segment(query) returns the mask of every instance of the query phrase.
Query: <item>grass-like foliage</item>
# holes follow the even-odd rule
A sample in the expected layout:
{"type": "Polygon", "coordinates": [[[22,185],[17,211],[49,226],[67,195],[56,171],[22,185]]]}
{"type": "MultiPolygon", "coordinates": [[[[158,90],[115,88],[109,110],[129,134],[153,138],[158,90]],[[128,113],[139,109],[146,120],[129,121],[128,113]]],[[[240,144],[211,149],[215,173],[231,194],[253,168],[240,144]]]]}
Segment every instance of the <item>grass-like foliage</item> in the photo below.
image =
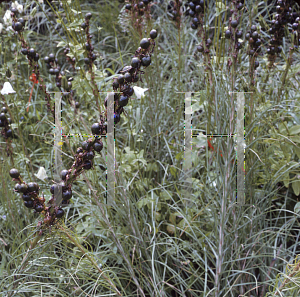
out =
{"type": "Polygon", "coordinates": [[[175,297],[300,296],[299,256],[300,134],[299,76],[300,10],[297,1],[280,0],[186,1],[135,1],[23,0],[18,2],[0,1],[0,75],[1,99],[0,110],[0,296],[112,296],[175,297]],[[244,108],[245,172],[244,204],[237,203],[237,182],[236,149],[238,99],[242,93],[245,100],[244,108]],[[108,133],[107,126],[107,92],[114,92],[115,124],[115,193],[113,202],[107,192],[108,133]],[[62,92],[61,128],[64,136],[60,141],[63,170],[60,177],[56,175],[57,146],[54,146],[55,96],[52,92],[62,92]],[[192,120],[192,140],[191,163],[187,164],[189,148],[189,115],[192,120]],[[14,92],[3,91],[2,87],[9,82],[14,92]],[[62,201],[55,198],[58,190],[62,191],[62,201]],[[191,108],[185,95],[190,92],[191,108]]]}

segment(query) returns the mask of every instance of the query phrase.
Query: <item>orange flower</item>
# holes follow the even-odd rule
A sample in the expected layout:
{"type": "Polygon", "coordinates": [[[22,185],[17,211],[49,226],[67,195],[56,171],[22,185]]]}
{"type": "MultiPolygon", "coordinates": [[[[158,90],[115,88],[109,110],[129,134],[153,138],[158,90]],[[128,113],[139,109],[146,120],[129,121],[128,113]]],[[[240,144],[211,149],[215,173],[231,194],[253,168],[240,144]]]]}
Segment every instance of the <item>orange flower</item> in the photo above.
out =
{"type": "Polygon", "coordinates": [[[29,111],[29,107],[31,100],[33,89],[36,83],[37,85],[38,81],[36,77],[36,74],[34,73],[32,73],[29,78],[31,82],[32,80],[33,84],[33,85],[31,90],[29,99],[28,103],[27,112],[29,111]]]}

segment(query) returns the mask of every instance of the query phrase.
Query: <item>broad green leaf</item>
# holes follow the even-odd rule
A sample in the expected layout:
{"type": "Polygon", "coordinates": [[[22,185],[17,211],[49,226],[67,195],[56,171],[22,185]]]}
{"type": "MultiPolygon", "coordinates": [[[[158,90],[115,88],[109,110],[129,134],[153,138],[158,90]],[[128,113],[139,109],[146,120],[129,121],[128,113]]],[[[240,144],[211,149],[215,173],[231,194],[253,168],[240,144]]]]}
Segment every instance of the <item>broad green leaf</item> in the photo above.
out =
{"type": "Polygon", "coordinates": [[[300,133],[300,125],[296,125],[289,128],[289,135],[296,135],[300,133]]]}
{"type": "MultiPolygon", "coordinates": [[[[298,181],[293,181],[292,183],[292,187],[295,194],[297,197],[300,193],[300,180],[296,180],[298,181]]],[[[299,203],[298,201],[297,205],[299,203]]]]}
{"type": "Polygon", "coordinates": [[[57,47],[64,47],[68,44],[64,41],[60,41],[57,45],[57,47]]]}
{"type": "Polygon", "coordinates": [[[294,207],[294,212],[296,213],[300,213],[300,202],[297,202],[295,206],[294,207]]]}

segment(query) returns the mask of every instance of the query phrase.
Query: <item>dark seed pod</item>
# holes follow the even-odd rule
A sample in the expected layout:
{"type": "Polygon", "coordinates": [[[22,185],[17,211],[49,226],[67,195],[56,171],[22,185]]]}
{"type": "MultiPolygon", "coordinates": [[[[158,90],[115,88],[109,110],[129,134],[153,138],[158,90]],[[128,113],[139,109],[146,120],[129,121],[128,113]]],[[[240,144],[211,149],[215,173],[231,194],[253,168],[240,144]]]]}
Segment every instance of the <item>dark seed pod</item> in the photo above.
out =
{"type": "Polygon", "coordinates": [[[52,53],[50,53],[48,59],[49,57],[49,62],[54,62],[55,58],[55,55],[52,53]]]}
{"type": "Polygon", "coordinates": [[[62,191],[65,191],[67,188],[66,183],[63,181],[62,180],[59,184],[60,188],[61,186],[62,191]]]}
{"type": "Polygon", "coordinates": [[[65,169],[61,171],[60,175],[62,180],[66,180],[66,178],[69,172],[67,172],[69,171],[65,169]]]}
{"type": "Polygon", "coordinates": [[[91,49],[91,45],[87,42],[85,44],[85,49],[89,51],[91,49]]]}
{"type": "Polygon", "coordinates": [[[122,74],[118,76],[117,80],[120,85],[124,83],[125,78],[124,75],[123,76],[122,74]]]}
{"type": "Polygon", "coordinates": [[[82,30],[83,29],[86,29],[87,27],[87,25],[84,21],[81,25],[82,30]]]}
{"type": "Polygon", "coordinates": [[[25,24],[25,20],[23,18],[19,18],[18,21],[19,22],[22,24],[23,27],[25,24]]]}
{"type": "Polygon", "coordinates": [[[226,30],[225,33],[225,37],[226,39],[230,39],[231,37],[231,31],[230,30],[226,30]]]}
{"type": "Polygon", "coordinates": [[[128,4],[125,5],[125,9],[130,10],[131,10],[132,6],[129,2],[128,4]]]}
{"type": "Polygon", "coordinates": [[[57,189],[58,191],[59,187],[57,184],[53,184],[52,186],[51,184],[50,191],[53,195],[57,189]]]}
{"type": "Polygon", "coordinates": [[[126,95],[131,96],[133,95],[134,91],[135,90],[131,87],[129,87],[126,91],[126,95]]]}
{"type": "Polygon", "coordinates": [[[14,168],[10,170],[9,173],[12,178],[18,178],[20,175],[19,171],[16,169],[14,168]]]}
{"type": "Polygon", "coordinates": [[[126,96],[121,95],[119,101],[119,106],[123,107],[127,105],[128,103],[128,97],[126,96]]]}
{"type": "Polygon", "coordinates": [[[99,153],[103,148],[103,144],[102,141],[98,141],[100,142],[95,142],[93,148],[94,146],[94,150],[99,153]]]}
{"type": "Polygon", "coordinates": [[[131,82],[132,81],[132,77],[130,73],[125,73],[124,77],[127,82],[131,82]]]}
{"type": "Polygon", "coordinates": [[[29,208],[33,208],[34,204],[34,201],[30,200],[31,201],[24,201],[24,203],[25,207],[29,208]]]}
{"type": "Polygon", "coordinates": [[[157,36],[157,31],[154,29],[153,28],[150,32],[150,37],[151,39],[155,39],[157,36]]]}
{"type": "Polygon", "coordinates": [[[116,113],[114,115],[114,124],[117,124],[120,120],[120,115],[116,113]]]}
{"type": "Polygon", "coordinates": [[[11,138],[13,135],[13,133],[11,129],[8,129],[6,133],[6,137],[11,138]]]}
{"type": "Polygon", "coordinates": [[[83,141],[81,145],[84,150],[89,150],[90,146],[90,143],[86,141],[83,141]]]}
{"type": "Polygon", "coordinates": [[[196,13],[198,13],[202,11],[202,7],[200,5],[196,5],[195,10],[196,13]]]}
{"type": "Polygon", "coordinates": [[[37,211],[38,213],[43,211],[44,209],[44,207],[42,205],[38,204],[35,206],[36,213],[37,211]]]}
{"type": "Polygon", "coordinates": [[[72,191],[71,190],[67,190],[62,193],[62,197],[64,200],[68,200],[71,199],[72,195],[72,191]]]}
{"type": "Polygon", "coordinates": [[[15,16],[18,12],[17,8],[13,7],[12,9],[11,7],[11,11],[15,16]]]}
{"type": "Polygon", "coordinates": [[[150,45],[150,41],[146,38],[143,38],[140,43],[140,47],[144,49],[148,49],[150,45]]]}
{"type": "Polygon", "coordinates": [[[39,54],[37,52],[34,58],[34,61],[38,61],[39,59],[39,54]]]}
{"type": "Polygon", "coordinates": [[[23,184],[20,184],[19,188],[19,192],[24,193],[28,190],[28,188],[27,184],[21,183],[23,184]]]}
{"type": "Polygon", "coordinates": [[[26,48],[22,48],[21,53],[24,55],[28,55],[28,49],[26,48]]]}
{"type": "Polygon", "coordinates": [[[28,185],[28,192],[32,192],[40,190],[39,189],[39,187],[37,183],[35,182],[29,182],[28,185]]]}
{"type": "Polygon", "coordinates": [[[140,62],[139,58],[135,57],[132,59],[131,66],[134,68],[138,68],[140,62]]]}
{"type": "Polygon", "coordinates": [[[20,192],[20,185],[21,184],[17,183],[14,188],[14,189],[16,192],[20,192]]]}
{"type": "Polygon", "coordinates": [[[243,33],[240,29],[240,31],[237,31],[236,36],[238,38],[242,38],[243,33]]]}
{"type": "Polygon", "coordinates": [[[194,31],[195,30],[198,28],[198,25],[193,23],[192,22],[191,27],[194,31]]]}
{"type": "Polygon", "coordinates": [[[199,23],[199,21],[197,17],[195,17],[192,19],[192,23],[197,24],[199,23]]]}
{"type": "Polygon", "coordinates": [[[58,218],[62,218],[64,215],[64,210],[62,208],[58,208],[56,212],[56,217],[58,218]]]}
{"type": "Polygon", "coordinates": [[[188,12],[191,17],[192,17],[196,14],[195,13],[194,11],[190,9],[189,12],[188,12]]]}
{"type": "Polygon", "coordinates": [[[191,10],[195,11],[195,5],[192,1],[191,3],[190,1],[189,6],[191,10]]]}
{"type": "Polygon", "coordinates": [[[255,32],[252,32],[252,37],[253,39],[257,39],[259,36],[258,32],[257,31],[253,31],[255,32]]]}
{"type": "Polygon", "coordinates": [[[142,58],[141,63],[142,65],[146,67],[150,65],[151,63],[151,57],[150,56],[146,56],[142,58]]]}
{"type": "Polygon", "coordinates": [[[119,84],[117,79],[114,79],[112,86],[113,84],[113,88],[115,88],[115,89],[119,87],[119,84]]]}
{"type": "Polygon", "coordinates": [[[100,135],[101,133],[102,128],[100,124],[98,123],[94,123],[91,128],[92,132],[92,134],[96,135],[100,135]]]}
{"type": "Polygon", "coordinates": [[[204,49],[202,45],[198,45],[197,48],[198,53],[199,52],[203,52],[204,50],[204,49]]]}
{"type": "Polygon", "coordinates": [[[20,22],[16,22],[14,28],[14,30],[18,32],[22,30],[23,26],[20,22]]]}
{"type": "Polygon", "coordinates": [[[28,194],[23,194],[22,197],[23,201],[31,201],[31,196],[28,194]]]}
{"type": "Polygon", "coordinates": [[[85,170],[88,170],[92,168],[92,162],[89,160],[85,160],[83,167],[85,170]]]}
{"type": "Polygon", "coordinates": [[[236,28],[238,25],[238,21],[236,20],[232,20],[231,22],[231,26],[234,28],[236,28]]]}
{"type": "Polygon", "coordinates": [[[85,19],[89,19],[88,20],[92,18],[92,15],[89,11],[87,14],[86,12],[85,19]]]}
{"type": "Polygon", "coordinates": [[[30,48],[28,52],[28,56],[32,58],[34,58],[36,53],[34,48],[30,48]]]}
{"type": "Polygon", "coordinates": [[[89,151],[91,152],[87,152],[86,157],[86,159],[91,160],[94,158],[94,154],[93,151],[89,151]]]}

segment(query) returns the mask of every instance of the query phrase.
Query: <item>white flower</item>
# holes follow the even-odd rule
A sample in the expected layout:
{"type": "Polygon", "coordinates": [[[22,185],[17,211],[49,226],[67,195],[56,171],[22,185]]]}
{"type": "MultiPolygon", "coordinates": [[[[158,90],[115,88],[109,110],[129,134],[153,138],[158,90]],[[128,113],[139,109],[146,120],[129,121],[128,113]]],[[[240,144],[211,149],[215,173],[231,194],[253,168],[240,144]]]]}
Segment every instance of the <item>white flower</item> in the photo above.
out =
{"type": "Polygon", "coordinates": [[[13,4],[12,2],[12,8],[16,8],[19,12],[20,13],[24,12],[23,11],[23,5],[19,4],[16,0],[13,4]]]}
{"type": "Polygon", "coordinates": [[[1,89],[1,94],[4,95],[12,93],[16,93],[13,89],[10,83],[9,82],[5,82],[2,91],[1,89]]]}
{"type": "Polygon", "coordinates": [[[3,28],[3,24],[1,22],[0,24],[0,35],[1,33],[3,28]]]}
{"type": "Polygon", "coordinates": [[[40,167],[38,173],[36,174],[34,174],[37,178],[41,180],[46,180],[44,179],[48,178],[47,173],[46,175],[46,171],[44,167],[40,167]]]}
{"type": "Polygon", "coordinates": [[[146,90],[147,92],[148,88],[144,89],[136,86],[133,87],[134,91],[134,92],[138,99],[141,99],[141,97],[146,96],[144,94],[146,90]]]}
{"type": "Polygon", "coordinates": [[[11,25],[12,24],[11,11],[9,10],[7,10],[3,18],[4,19],[4,23],[7,25],[11,25]]]}

